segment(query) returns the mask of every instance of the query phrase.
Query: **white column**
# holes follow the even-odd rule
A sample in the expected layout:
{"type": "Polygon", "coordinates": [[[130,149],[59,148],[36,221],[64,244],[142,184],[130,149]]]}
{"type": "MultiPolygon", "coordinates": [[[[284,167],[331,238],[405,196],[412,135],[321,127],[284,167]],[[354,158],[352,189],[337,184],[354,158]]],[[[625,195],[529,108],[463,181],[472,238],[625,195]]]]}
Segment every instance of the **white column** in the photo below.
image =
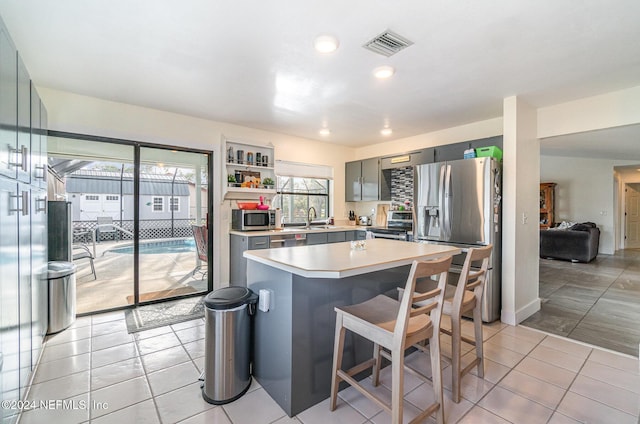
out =
{"type": "Polygon", "coordinates": [[[501,320],[507,324],[516,325],[540,309],[540,301],[538,296],[539,274],[539,210],[540,144],[537,138],[537,110],[514,96],[503,100],[504,131],[503,146],[503,189],[502,292],[502,303],[501,320]]]}

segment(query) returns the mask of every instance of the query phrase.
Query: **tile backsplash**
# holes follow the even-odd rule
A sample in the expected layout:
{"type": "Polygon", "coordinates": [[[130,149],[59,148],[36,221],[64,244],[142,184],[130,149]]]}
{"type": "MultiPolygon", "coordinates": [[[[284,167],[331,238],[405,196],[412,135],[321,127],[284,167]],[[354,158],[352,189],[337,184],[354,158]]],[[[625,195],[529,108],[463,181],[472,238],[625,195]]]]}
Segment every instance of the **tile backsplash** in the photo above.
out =
{"type": "Polygon", "coordinates": [[[403,167],[391,169],[391,200],[395,203],[403,203],[408,200],[413,204],[413,167],[411,166],[403,167]]]}

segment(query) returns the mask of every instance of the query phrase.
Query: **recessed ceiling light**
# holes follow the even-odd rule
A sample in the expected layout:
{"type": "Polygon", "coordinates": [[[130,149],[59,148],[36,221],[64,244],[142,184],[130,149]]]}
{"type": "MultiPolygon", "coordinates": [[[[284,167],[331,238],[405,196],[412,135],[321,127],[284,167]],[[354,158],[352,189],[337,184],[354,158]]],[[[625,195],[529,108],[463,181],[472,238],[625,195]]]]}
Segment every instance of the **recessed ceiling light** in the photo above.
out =
{"type": "Polygon", "coordinates": [[[331,132],[328,128],[323,128],[319,130],[319,134],[322,136],[328,136],[332,133],[331,132]]]}
{"type": "Polygon", "coordinates": [[[381,130],[380,129],[380,134],[384,136],[388,136],[392,134],[392,132],[393,132],[391,128],[386,127],[381,130]]]}
{"type": "Polygon", "coordinates": [[[395,73],[395,69],[393,67],[386,65],[375,68],[373,71],[374,76],[377,78],[381,79],[385,79],[390,77],[395,73]]]}
{"type": "Polygon", "coordinates": [[[336,37],[329,35],[321,35],[315,38],[314,47],[318,52],[323,53],[330,53],[335,51],[339,47],[339,42],[336,37]]]}

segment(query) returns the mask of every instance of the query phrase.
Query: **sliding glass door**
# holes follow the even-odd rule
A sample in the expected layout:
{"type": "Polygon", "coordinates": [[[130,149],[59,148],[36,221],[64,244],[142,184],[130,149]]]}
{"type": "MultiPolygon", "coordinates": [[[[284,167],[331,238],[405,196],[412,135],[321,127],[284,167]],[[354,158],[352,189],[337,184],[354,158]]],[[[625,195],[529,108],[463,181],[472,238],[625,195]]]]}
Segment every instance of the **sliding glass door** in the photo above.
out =
{"type": "Polygon", "coordinates": [[[88,313],[206,292],[212,286],[209,268],[206,219],[208,215],[209,195],[210,153],[185,151],[117,140],[56,133],[49,137],[49,177],[50,221],[49,238],[55,233],[55,222],[70,222],[66,237],[58,235],[61,252],[50,251],[50,259],[73,261],[77,267],[77,314],[88,313]]]}
{"type": "Polygon", "coordinates": [[[134,146],[79,139],[48,137],[49,179],[48,183],[49,209],[49,259],[71,261],[77,266],[76,279],[77,313],[81,314],[131,305],[134,299],[133,209],[134,146]],[[64,224],[64,228],[57,227],[56,223],[64,224]]]}
{"type": "Polygon", "coordinates": [[[141,147],[140,152],[140,186],[138,198],[139,208],[139,301],[143,302],[169,298],[206,291],[208,286],[207,281],[207,230],[206,226],[208,186],[208,156],[200,153],[183,152],[161,148],[141,147]]]}

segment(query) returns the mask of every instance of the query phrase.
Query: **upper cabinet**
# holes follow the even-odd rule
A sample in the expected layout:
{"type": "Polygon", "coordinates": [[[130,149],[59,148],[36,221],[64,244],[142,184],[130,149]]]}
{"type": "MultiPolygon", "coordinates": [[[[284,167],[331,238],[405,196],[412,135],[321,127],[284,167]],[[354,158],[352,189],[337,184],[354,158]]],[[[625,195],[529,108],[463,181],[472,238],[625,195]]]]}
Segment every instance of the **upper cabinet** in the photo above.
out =
{"type": "Polygon", "coordinates": [[[17,55],[16,50],[4,25],[0,25],[0,174],[12,178],[16,178],[17,174],[16,164],[18,163],[17,128],[17,55]]]}
{"type": "Polygon", "coordinates": [[[46,131],[43,129],[47,127],[47,113],[33,84],[31,84],[31,184],[43,189],[47,189],[47,138],[46,131]]]}
{"type": "Polygon", "coordinates": [[[18,54],[17,59],[17,151],[15,155],[15,166],[17,170],[17,179],[22,182],[31,183],[31,117],[31,81],[27,70],[20,56],[18,54]]]}
{"type": "Polygon", "coordinates": [[[226,139],[224,143],[224,149],[225,161],[223,181],[223,191],[225,199],[252,199],[257,198],[261,195],[270,197],[276,194],[274,165],[275,161],[274,149],[272,145],[226,139]]]}
{"type": "Polygon", "coordinates": [[[435,147],[434,160],[436,162],[458,160],[463,159],[465,150],[491,146],[497,146],[502,148],[503,144],[502,136],[495,136],[486,138],[473,140],[457,143],[439,146],[435,147]]]}
{"type": "Polygon", "coordinates": [[[372,201],[379,200],[379,158],[373,158],[369,159],[345,163],[345,201],[372,201]]]}

